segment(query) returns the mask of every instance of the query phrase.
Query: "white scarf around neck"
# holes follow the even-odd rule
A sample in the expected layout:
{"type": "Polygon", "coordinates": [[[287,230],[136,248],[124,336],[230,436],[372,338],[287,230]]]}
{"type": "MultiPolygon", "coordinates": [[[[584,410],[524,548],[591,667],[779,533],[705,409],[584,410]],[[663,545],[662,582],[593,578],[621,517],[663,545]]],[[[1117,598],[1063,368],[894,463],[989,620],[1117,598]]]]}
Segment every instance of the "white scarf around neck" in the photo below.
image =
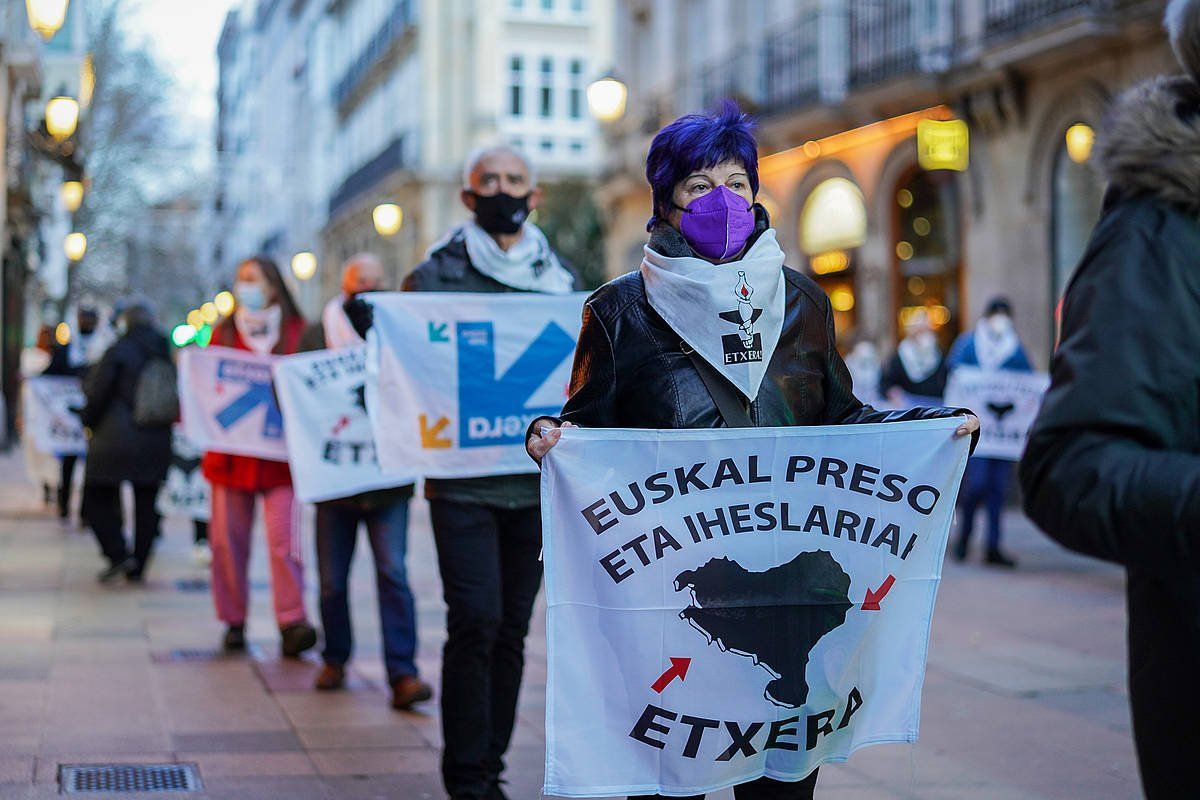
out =
{"type": "Polygon", "coordinates": [[[1010,327],[1002,333],[998,334],[994,332],[985,319],[980,319],[974,330],[974,343],[977,360],[981,368],[987,370],[994,370],[999,369],[1016,353],[1020,346],[1020,340],[1014,328],[1010,327]]]}
{"type": "Polygon", "coordinates": [[[279,340],[281,327],[282,311],[278,304],[274,304],[265,309],[254,312],[240,305],[234,315],[234,324],[244,344],[252,351],[261,355],[271,354],[279,340]]]}
{"type": "Polygon", "coordinates": [[[785,308],[786,285],[783,273],[784,256],[773,229],[767,229],[740,260],[715,265],[697,257],[666,257],[646,246],[640,270],[644,280],[648,302],[680,338],[752,402],[756,398],[782,331],[785,308]]]}
{"type": "Polygon", "coordinates": [[[568,294],[574,290],[574,277],[562,266],[543,233],[536,225],[526,221],[522,227],[522,235],[507,251],[500,248],[496,241],[474,221],[469,221],[451,233],[450,238],[459,230],[463,233],[467,251],[472,265],[482,273],[511,288],[556,295],[568,294]]]}
{"type": "Polygon", "coordinates": [[[336,349],[364,344],[363,340],[358,334],[344,310],[345,297],[341,293],[330,300],[325,307],[322,314],[322,322],[326,345],[329,349],[336,349]]]}
{"type": "Polygon", "coordinates": [[[897,353],[904,371],[912,383],[919,384],[931,377],[938,369],[942,361],[942,353],[935,340],[932,346],[922,345],[910,337],[905,337],[897,347],[897,353]]]}

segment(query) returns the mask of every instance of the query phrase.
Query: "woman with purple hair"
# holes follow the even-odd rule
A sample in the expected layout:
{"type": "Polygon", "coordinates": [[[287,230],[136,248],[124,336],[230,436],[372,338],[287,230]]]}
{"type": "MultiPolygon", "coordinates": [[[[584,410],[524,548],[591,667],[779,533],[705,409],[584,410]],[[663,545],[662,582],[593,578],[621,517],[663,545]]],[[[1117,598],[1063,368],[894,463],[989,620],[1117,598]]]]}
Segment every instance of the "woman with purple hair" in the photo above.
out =
{"type": "MultiPolygon", "coordinates": [[[[783,265],[785,257],[764,208],[754,202],[759,186],[753,122],[731,102],[714,115],[686,115],[662,129],[654,138],[647,157],[646,175],[653,192],[653,214],[648,225],[649,237],[640,266],[597,290],[585,305],[568,400],[560,419],[541,418],[531,425],[526,448],[538,462],[560,438],[560,428],[572,425],[663,429],[847,424],[883,422],[964,415],[955,435],[974,435],[979,421],[965,409],[919,408],[884,413],[861,403],[853,394],[849,372],[836,348],[833,314],[829,299],[814,281],[783,265]]],[[[799,800],[812,797],[817,772],[787,781],[762,777],[736,787],[736,800],[799,800]]]]}

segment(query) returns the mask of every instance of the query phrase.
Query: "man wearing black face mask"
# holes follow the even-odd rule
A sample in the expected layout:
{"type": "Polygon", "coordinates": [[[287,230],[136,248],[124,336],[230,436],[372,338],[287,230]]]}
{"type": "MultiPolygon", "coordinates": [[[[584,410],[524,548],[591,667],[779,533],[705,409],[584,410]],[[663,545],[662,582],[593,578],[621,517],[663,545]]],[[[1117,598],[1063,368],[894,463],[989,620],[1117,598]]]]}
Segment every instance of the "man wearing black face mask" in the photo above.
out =
{"type": "MultiPolygon", "coordinates": [[[[541,578],[541,534],[538,475],[425,481],[448,612],[448,637],[444,648],[441,697],[444,744],[442,770],[445,787],[452,800],[501,800],[502,759],[511,737],[524,659],[524,640],[541,578]]],[[[550,247],[541,231],[526,219],[541,198],[528,158],[512,148],[501,146],[476,151],[466,162],[461,199],[475,219],[451,230],[403,282],[404,291],[568,293],[575,288],[577,280],[550,247]]]]}

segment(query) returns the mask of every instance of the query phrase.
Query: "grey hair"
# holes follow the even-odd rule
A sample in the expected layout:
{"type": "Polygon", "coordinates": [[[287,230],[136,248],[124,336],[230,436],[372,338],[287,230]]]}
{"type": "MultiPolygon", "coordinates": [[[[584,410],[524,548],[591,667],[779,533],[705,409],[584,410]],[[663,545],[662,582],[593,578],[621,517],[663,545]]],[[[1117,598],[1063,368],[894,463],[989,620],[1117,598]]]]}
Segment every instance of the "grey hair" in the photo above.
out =
{"type": "Polygon", "coordinates": [[[1171,0],[1166,9],[1164,23],[1167,29],[1171,45],[1177,59],[1191,78],[1200,83],[1200,0],[1171,0]]]}
{"type": "Polygon", "coordinates": [[[464,163],[462,178],[462,185],[464,189],[471,189],[471,177],[481,161],[487,157],[498,154],[511,154],[523,162],[529,174],[530,187],[536,187],[538,178],[536,169],[528,155],[518,148],[508,144],[501,143],[497,144],[486,145],[476,148],[469,153],[464,163]]]}

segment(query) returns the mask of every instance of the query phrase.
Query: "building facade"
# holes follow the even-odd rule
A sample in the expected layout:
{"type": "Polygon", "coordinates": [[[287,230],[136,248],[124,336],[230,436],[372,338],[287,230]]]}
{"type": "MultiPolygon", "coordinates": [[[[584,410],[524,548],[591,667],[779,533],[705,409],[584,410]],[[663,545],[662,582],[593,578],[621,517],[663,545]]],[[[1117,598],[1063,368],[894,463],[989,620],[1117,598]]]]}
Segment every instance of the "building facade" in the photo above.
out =
{"type": "Polygon", "coordinates": [[[602,163],[600,132],[586,110],[585,85],[612,67],[612,0],[247,0],[229,16],[219,48],[220,74],[218,136],[221,165],[214,219],[212,267],[227,272],[247,254],[264,250],[286,264],[295,252],[312,251],[318,256],[318,273],[300,292],[309,313],[336,291],[339,264],[354,252],[369,251],[383,258],[395,285],[453,222],[466,217],[459,200],[462,162],[473,147],[505,140],[528,151],[543,179],[597,176],[602,163]],[[399,204],[404,218],[398,234],[384,238],[376,232],[372,212],[381,202],[399,204]]]}
{"type": "Polygon", "coordinates": [[[1037,364],[1046,364],[1054,341],[1056,305],[1100,210],[1103,186],[1090,161],[1091,140],[1112,97],[1141,79],[1177,69],[1161,28],[1162,0],[818,0],[791,2],[715,0],[622,0],[616,9],[619,75],[629,86],[628,113],[608,130],[611,158],[600,195],[609,220],[607,263],[611,275],[637,268],[651,206],[642,168],[649,139],[659,127],[682,114],[711,108],[724,98],[732,98],[759,120],[761,201],[770,212],[790,265],[813,276],[832,297],[842,344],[866,338],[889,348],[912,313],[924,308],[945,343],[972,325],[992,296],[1010,297],[1019,330],[1037,364]],[[919,166],[917,128],[951,118],[965,122],[970,146],[954,137],[927,150],[970,151],[965,172],[919,166]]]}

